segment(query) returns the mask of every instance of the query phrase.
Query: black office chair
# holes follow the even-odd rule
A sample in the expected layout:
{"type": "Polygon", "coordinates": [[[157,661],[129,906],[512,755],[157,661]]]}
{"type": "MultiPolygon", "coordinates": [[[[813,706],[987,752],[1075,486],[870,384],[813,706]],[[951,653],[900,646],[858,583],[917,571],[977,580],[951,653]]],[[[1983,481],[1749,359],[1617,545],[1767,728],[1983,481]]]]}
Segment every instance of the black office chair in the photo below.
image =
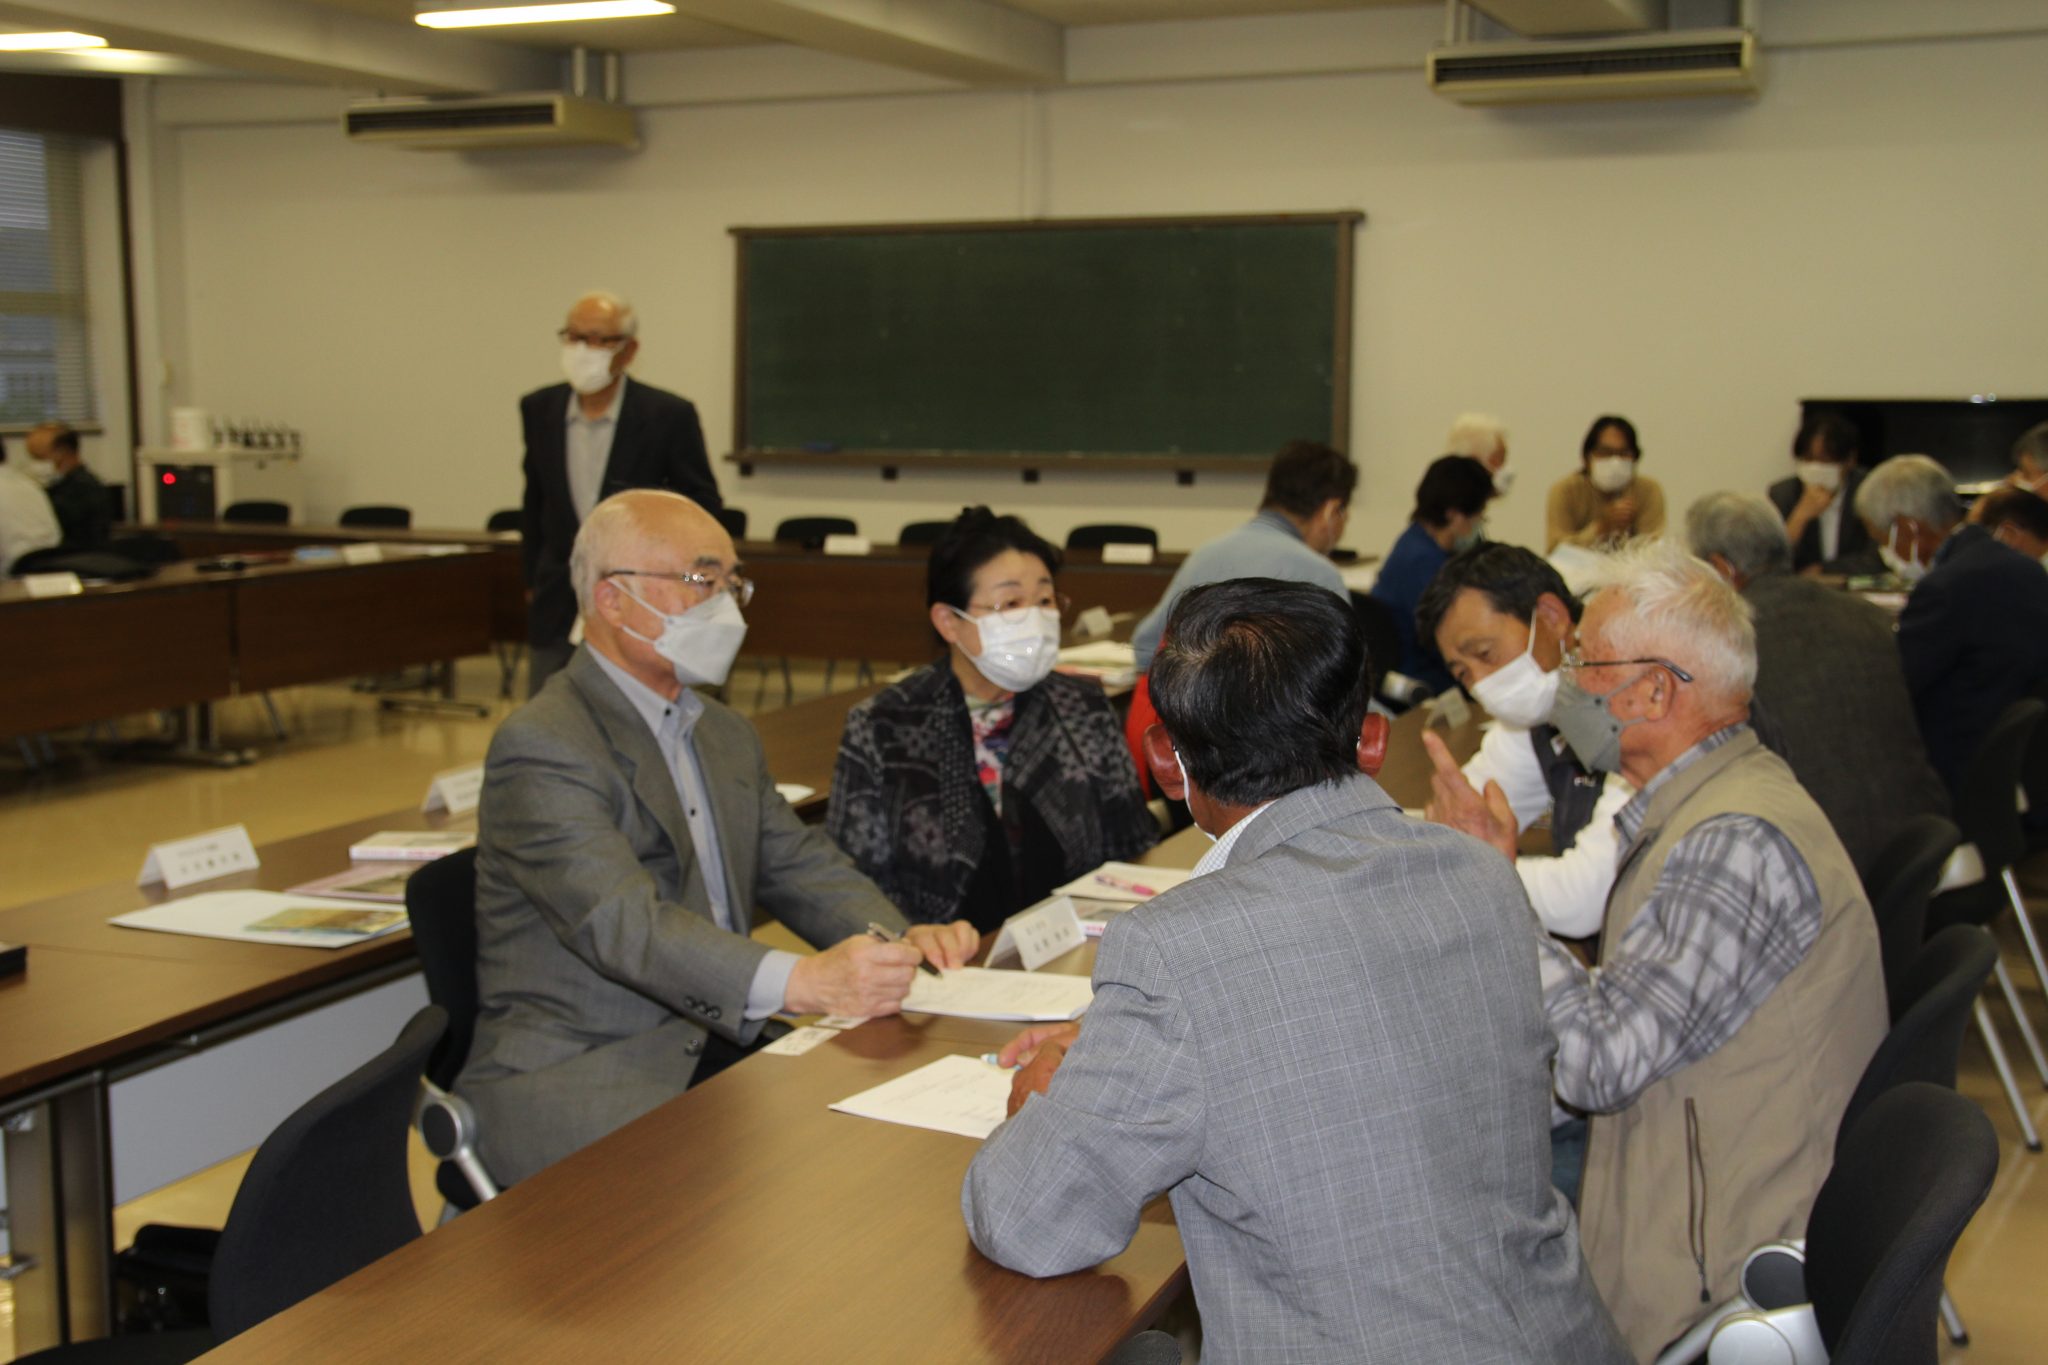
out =
{"type": "Polygon", "coordinates": [[[930,546],[936,544],[954,523],[947,521],[921,521],[906,524],[899,533],[898,546],[930,546]]]}
{"type": "Polygon", "coordinates": [[[137,1233],[136,1248],[144,1257],[124,1252],[125,1273],[136,1273],[153,1242],[168,1242],[186,1255],[197,1242],[207,1244],[206,1326],[174,1332],[136,1333],[60,1347],[22,1358],[43,1365],[96,1365],[100,1362],[189,1361],[421,1235],[409,1182],[406,1134],[422,1067],[446,1030],[446,1013],[432,1004],[412,1016],[392,1046],[302,1105],[261,1144],[244,1176],[222,1231],[146,1226],[137,1233]]]}
{"type": "Polygon", "coordinates": [[[87,549],[67,549],[60,546],[30,552],[15,559],[8,570],[10,576],[19,577],[35,574],[71,572],[83,579],[96,579],[119,582],[148,577],[154,573],[156,566],[115,552],[111,548],[87,549]]]}
{"type": "Polygon", "coordinates": [[[1100,550],[1105,544],[1142,544],[1156,549],[1159,542],[1158,533],[1152,528],[1127,524],[1088,524],[1074,527],[1069,531],[1065,544],[1068,549],[1100,550]]]}
{"type": "Polygon", "coordinates": [[[286,503],[268,500],[244,500],[229,504],[221,513],[221,520],[226,522],[250,524],[289,524],[291,517],[290,508],[286,503]]]}
{"type": "Polygon", "coordinates": [[[1833,1168],[1814,1200],[1803,1249],[1789,1244],[1760,1249],[1743,1268],[1744,1293],[1756,1306],[1723,1320],[1714,1332],[1707,1361],[1855,1364],[1936,1361],[1935,1322],[1945,1267],[1956,1242],[1990,1189],[1998,1164],[1998,1141],[1989,1121],[1974,1103],[1943,1087],[1914,1081],[1876,1097],[1841,1137],[1833,1168]]]}
{"type": "MultiPolygon", "coordinates": [[[[1974,847],[1985,869],[1982,880],[1938,894],[1929,904],[1926,921],[1931,932],[1955,923],[1972,923],[1990,929],[2009,906],[2013,911],[2040,981],[2048,983],[2048,968],[2011,868],[2025,852],[2025,840],[2018,810],[2018,794],[2029,746],[2048,708],[2041,700],[2028,698],[2012,703],[1983,739],[1955,793],[1954,819],[1967,845],[1974,847]]],[[[2041,1144],[1986,1012],[1979,1010],[1978,1022],[2029,1151],[2040,1152],[2041,1144]]],[[[2023,1040],[2044,1085],[2048,1085],[2048,1059],[2002,958],[1994,973],[2023,1040]]]]}
{"type": "Polygon", "coordinates": [[[1905,984],[1926,942],[1926,910],[1947,862],[1962,839],[1954,823],[1933,813],[1922,813],[1903,825],[1874,860],[1863,881],[1877,925],[1891,1016],[1895,1023],[1910,1003],[1905,984]]]}
{"type": "Polygon", "coordinates": [[[452,1205],[464,1210],[500,1192],[475,1153],[476,1120],[467,1103],[450,1092],[470,1053],[480,1001],[477,982],[476,851],[472,846],[426,864],[408,878],[405,895],[413,940],[430,1000],[447,1013],[447,1031],[424,1069],[424,1083],[416,1121],[426,1146],[440,1161],[435,1186],[452,1205]]]}
{"type": "Polygon", "coordinates": [[[523,511],[517,507],[495,511],[487,517],[486,530],[492,532],[518,531],[523,529],[523,511]]]}
{"type": "Polygon", "coordinates": [[[176,542],[164,536],[148,532],[133,532],[112,537],[104,547],[105,551],[135,562],[153,566],[176,562],[181,558],[176,542]]]}
{"type": "Polygon", "coordinates": [[[1906,1082],[1922,1082],[1955,1089],[1961,1041],[1971,1022],[1973,1007],[1997,960],[1997,946],[1988,932],[1974,925],[1954,925],[1929,940],[1903,978],[1897,999],[1903,1002],[1900,1014],[1872,1057],[1843,1112],[1837,1142],[1878,1096],[1906,1082]]]}
{"type": "Polygon", "coordinates": [[[1400,636],[1390,607],[1369,595],[1351,592],[1350,599],[1366,645],[1371,694],[1395,710],[1402,710],[1428,695],[1428,690],[1417,684],[1396,686],[1390,691],[1388,681],[1394,662],[1400,658],[1400,636]]]}
{"type": "Polygon", "coordinates": [[[858,535],[857,523],[851,519],[841,517],[814,516],[785,519],[777,525],[773,538],[777,542],[796,543],[807,549],[820,549],[829,535],[858,535]]]}
{"type": "Polygon", "coordinates": [[[410,529],[413,514],[409,508],[392,505],[361,505],[344,509],[337,522],[340,526],[397,529],[410,529]]]}
{"type": "Polygon", "coordinates": [[[748,515],[744,509],[728,506],[720,509],[715,515],[729,536],[736,542],[744,540],[748,524],[748,515]]]}

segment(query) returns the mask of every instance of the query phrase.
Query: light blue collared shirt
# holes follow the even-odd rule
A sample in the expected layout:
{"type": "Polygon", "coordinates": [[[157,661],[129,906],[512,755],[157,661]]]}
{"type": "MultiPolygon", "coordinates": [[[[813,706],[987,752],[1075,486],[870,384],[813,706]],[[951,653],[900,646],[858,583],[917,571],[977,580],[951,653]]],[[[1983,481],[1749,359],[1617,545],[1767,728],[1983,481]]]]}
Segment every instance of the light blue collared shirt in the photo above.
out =
{"type": "MultiPolygon", "coordinates": [[[[673,702],[653,691],[601,651],[584,646],[649,727],[665,759],[684,813],[715,922],[727,932],[738,932],[713,808],[693,736],[694,726],[705,710],[702,698],[686,687],[673,702]]],[[[799,959],[794,953],[771,949],[758,967],[749,991],[743,1015],[750,1021],[767,1017],[783,1007],[789,975],[799,959]]]]}
{"type": "Polygon", "coordinates": [[[567,404],[565,441],[566,471],[572,503],[579,523],[586,518],[599,499],[627,383],[625,376],[621,375],[611,404],[605,412],[593,418],[583,414],[579,395],[572,390],[567,404]]]}

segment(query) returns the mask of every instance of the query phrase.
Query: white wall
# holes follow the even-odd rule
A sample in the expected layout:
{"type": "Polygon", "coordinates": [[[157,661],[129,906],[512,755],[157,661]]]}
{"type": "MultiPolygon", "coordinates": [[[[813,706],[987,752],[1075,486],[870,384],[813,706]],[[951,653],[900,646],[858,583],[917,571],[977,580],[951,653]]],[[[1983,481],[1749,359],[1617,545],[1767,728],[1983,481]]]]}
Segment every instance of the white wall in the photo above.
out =
{"type": "MultiPolygon", "coordinates": [[[[1631,415],[1675,509],[1715,487],[1758,487],[1780,474],[1802,394],[1925,396],[2048,391],[2039,224],[2048,221],[2048,127],[2025,102],[2048,55],[2043,33],[1944,39],[1900,36],[1900,5],[1782,0],[1795,45],[1771,49],[1762,99],[1475,112],[1433,98],[1418,72],[1433,10],[1073,32],[1069,67],[1087,82],[1052,91],[931,93],[933,82],[806,54],[754,49],[642,59],[628,68],[628,91],[643,108],[640,152],[422,154],[344,144],[329,93],[184,86],[158,91],[156,316],[145,350],[171,362],[171,400],[289,421],[308,432],[311,515],[359,501],[408,502],[421,525],[475,525],[519,496],[516,394],[555,379],[552,331],[568,298],[592,285],[630,293],[643,313],[642,377],[696,399],[715,453],[731,438],[732,225],[1060,215],[1195,213],[1361,208],[1352,443],[1366,472],[1348,543],[1384,550],[1452,414],[1476,406],[1506,417],[1523,483],[1493,516],[1496,535],[1535,540],[1545,484],[1572,465],[1586,421],[1605,409],[1631,415]],[[1290,74],[1202,77],[1221,51],[1290,74]],[[1852,25],[1864,17],[1891,27],[1867,43],[1852,25]]],[[[787,514],[844,509],[876,537],[980,499],[1023,512],[1048,534],[1104,517],[1153,520],[1169,545],[1189,545],[1236,522],[1256,499],[1256,480],[1206,475],[1188,490],[1161,476],[1050,475],[1036,487],[994,474],[763,473],[747,480],[721,465],[726,496],[764,526],[787,514]]],[[[1956,23],[1984,27],[2011,6],[1957,4],[1956,23]]]]}

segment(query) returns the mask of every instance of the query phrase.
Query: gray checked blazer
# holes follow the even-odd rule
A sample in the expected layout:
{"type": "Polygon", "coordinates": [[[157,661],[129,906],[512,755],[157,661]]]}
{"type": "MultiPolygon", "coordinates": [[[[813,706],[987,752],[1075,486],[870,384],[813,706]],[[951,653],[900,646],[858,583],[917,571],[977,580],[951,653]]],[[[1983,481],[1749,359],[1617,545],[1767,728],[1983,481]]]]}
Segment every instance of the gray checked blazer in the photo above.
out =
{"type": "Polygon", "coordinates": [[[761,1026],[742,1020],[747,991],[766,948],[745,936],[758,904],[814,945],[828,946],[877,922],[901,930],[903,917],[818,829],[804,826],[773,786],[757,736],[746,720],[708,698],[693,735],[712,801],[739,933],[716,927],[674,782],[651,731],[586,649],[497,731],[489,750],[479,815],[477,916],[480,1011],[472,1053],[455,1087],[478,1111],[481,1156],[499,1182],[516,1182],[679,1094],[689,1085],[709,1031],[735,1042],[751,1042],[761,1026]]]}
{"type": "Polygon", "coordinates": [[[962,1204],[974,1244],[996,1261],[1030,1275],[1055,1275],[1094,1265],[1124,1249],[1150,1199],[1169,1193],[1204,1324],[1204,1360],[1455,1363],[1622,1362],[1630,1359],[1588,1277],[1571,1208],[1549,1183],[1550,1036],[1540,1007],[1534,918],[1509,863],[1465,835],[1411,819],[1363,776],[1294,792],[1257,815],[1221,868],[1116,919],[1100,944],[1092,1009],[1051,1087],[991,1136],[967,1173],[962,1204]]]}

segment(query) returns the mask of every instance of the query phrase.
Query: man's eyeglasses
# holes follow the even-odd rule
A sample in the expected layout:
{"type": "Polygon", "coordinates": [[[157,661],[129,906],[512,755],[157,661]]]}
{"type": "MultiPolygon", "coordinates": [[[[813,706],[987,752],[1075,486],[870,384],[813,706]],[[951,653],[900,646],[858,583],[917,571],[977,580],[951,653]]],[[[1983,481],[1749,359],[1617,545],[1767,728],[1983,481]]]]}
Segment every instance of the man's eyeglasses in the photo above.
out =
{"type": "Polygon", "coordinates": [[[617,350],[633,338],[624,334],[603,334],[579,332],[566,327],[557,331],[558,340],[564,344],[581,344],[600,349],[617,350]]]}
{"type": "Polygon", "coordinates": [[[1575,646],[1565,650],[1561,656],[1560,671],[1566,679],[1576,682],[1578,673],[1583,669],[1643,665],[1662,667],[1682,683],[1692,684],[1695,680],[1691,674],[1671,661],[1658,657],[1651,657],[1611,660],[1585,660],[1575,646]]]}
{"type": "Polygon", "coordinates": [[[721,591],[729,593],[742,609],[749,604],[754,593],[755,584],[735,571],[721,575],[702,572],[673,572],[622,570],[607,570],[600,577],[631,576],[655,578],[708,588],[714,594],[721,591]]]}

